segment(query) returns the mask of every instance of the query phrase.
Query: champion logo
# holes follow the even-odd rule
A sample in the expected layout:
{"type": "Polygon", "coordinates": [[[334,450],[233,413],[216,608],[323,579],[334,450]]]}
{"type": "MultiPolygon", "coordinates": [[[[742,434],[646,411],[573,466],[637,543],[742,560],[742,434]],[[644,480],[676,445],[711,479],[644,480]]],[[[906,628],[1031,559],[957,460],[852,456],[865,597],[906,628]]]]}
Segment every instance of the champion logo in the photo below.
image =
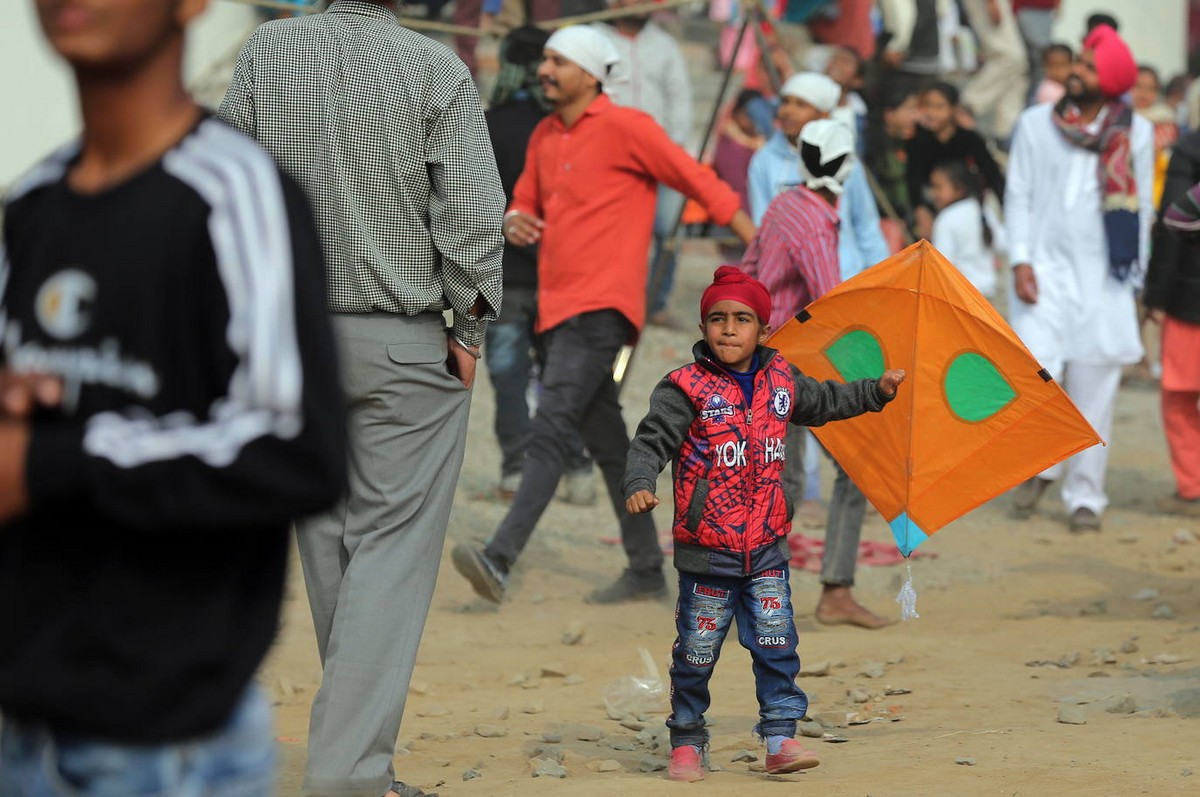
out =
{"type": "Polygon", "coordinates": [[[700,414],[702,419],[706,421],[718,420],[724,417],[732,416],[735,412],[734,408],[725,398],[720,395],[712,395],[706,401],[703,409],[700,414]]]}
{"type": "Polygon", "coordinates": [[[790,418],[792,405],[792,398],[787,388],[781,387],[777,387],[774,391],[771,404],[773,411],[780,420],[786,420],[790,418]]]}

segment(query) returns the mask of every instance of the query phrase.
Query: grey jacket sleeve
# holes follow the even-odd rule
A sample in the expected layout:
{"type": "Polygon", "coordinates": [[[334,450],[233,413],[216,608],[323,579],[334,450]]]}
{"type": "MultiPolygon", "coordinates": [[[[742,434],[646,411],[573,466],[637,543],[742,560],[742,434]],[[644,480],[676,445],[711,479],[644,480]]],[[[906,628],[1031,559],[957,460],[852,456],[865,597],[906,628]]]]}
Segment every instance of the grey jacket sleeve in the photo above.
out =
{"type": "Polygon", "coordinates": [[[878,380],[863,379],[848,383],[829,381],[821,382],[800,372],[795,366],[791,365],[795,388],[795,401],[790,423],[805,426],[821,426],[828,422],[847,419],[869,412],[879,412],[891,399],[883,395],[878,385],[878,380]]]}
{"type": "Polygon", "coordinates": [[[692,403],[676,385],[664,377],[651,393],[649,411],[639,424],[635,436],[630,445],[623,483],[623,494],[626,498],[641,490],[654,492],[658,474],[677,456],[684,438],[696,416],[692,403]]]}

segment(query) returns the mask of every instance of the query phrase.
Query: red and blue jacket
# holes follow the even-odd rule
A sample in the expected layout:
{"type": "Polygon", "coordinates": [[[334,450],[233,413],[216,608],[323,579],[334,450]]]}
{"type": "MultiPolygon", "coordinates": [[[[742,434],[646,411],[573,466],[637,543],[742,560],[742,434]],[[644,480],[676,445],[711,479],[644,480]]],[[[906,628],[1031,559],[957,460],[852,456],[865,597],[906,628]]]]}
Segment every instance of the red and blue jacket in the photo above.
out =
{"type": "Polygon", "coordinates": [[[786,542],[792,510],[782,486],[787,424],[814,426],[881,409],[888,399],[879,391],[877,380],[866,379],[847,384],[830,381],[822,383],[804,375],[774,350],[759,346],[752,399],[748,404],[736,379],[712,358],[707,345],[700,341],[694,348],[695,362],[671,372],[656,387],[650,399],[650,412],[642,419],[630,448],[623,487],[626,498],[641,490],[655,491],[656,478],[668,462],[673,462],[675,566],[682,571],[712,575],[743,576],[782,566],[789,558],[786,542]]]}

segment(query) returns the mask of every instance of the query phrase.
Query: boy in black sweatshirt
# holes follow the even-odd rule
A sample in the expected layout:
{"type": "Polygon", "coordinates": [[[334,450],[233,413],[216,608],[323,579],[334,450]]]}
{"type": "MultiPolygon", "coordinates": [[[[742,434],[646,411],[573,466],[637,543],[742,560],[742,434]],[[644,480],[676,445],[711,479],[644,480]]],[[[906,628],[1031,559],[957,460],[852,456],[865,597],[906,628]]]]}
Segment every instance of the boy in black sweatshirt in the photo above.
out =
{"type": "Polygon", "coordinates": [[[250,681],[275,633],[282,595],[290,518],[326,508],[342,491],[345,475],[343,417],[318,244],[306,199],[255,143],[209,116],[187,95],[181,80],[185,27],[204,10],[206,0],[37,0],[38,16],[51,47],[74,69],[84,125],[81,139],[55,152],[17,183],[5,204],[0,284],[0,792],[7,797],[78,794],[270,794],[274,775],[269,709],[250,681]]]}

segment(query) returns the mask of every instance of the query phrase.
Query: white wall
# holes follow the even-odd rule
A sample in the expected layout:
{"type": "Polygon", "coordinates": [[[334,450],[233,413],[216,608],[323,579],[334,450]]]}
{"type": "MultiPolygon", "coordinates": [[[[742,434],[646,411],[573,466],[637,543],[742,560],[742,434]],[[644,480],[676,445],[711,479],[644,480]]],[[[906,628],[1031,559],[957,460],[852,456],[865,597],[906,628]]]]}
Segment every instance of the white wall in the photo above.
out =
{"type": "Polygon", "coordinates": [[[1055,29],[1055,40],[1067,43],[1078,49],[1084,33],[1086,18],[1093,13],[1109,13],[1118,20],[1121,36],[1125,38],[1139,63],[1147,63],[1158,70],[1164,83],[1174,75],[1186,71],[1188,21],[1188,0],[1063,0],[1055,29]]]}
{"type": "MultiPolygon", "coordinates": [[[[53,56],[46,46],[37,23],[32,0],[4,0],[0,14],[0,126],[0,188],[9,184],[42,156],[73,135],[79,127],[71,74],[53,56]]],[[[210,0],[210,8],[190,31],[187,64],[188,79],[207,72],[216,61],[224,61],[247,36],[255,21],[254,10],[248,7],[218,0],[210,0]]]]}

